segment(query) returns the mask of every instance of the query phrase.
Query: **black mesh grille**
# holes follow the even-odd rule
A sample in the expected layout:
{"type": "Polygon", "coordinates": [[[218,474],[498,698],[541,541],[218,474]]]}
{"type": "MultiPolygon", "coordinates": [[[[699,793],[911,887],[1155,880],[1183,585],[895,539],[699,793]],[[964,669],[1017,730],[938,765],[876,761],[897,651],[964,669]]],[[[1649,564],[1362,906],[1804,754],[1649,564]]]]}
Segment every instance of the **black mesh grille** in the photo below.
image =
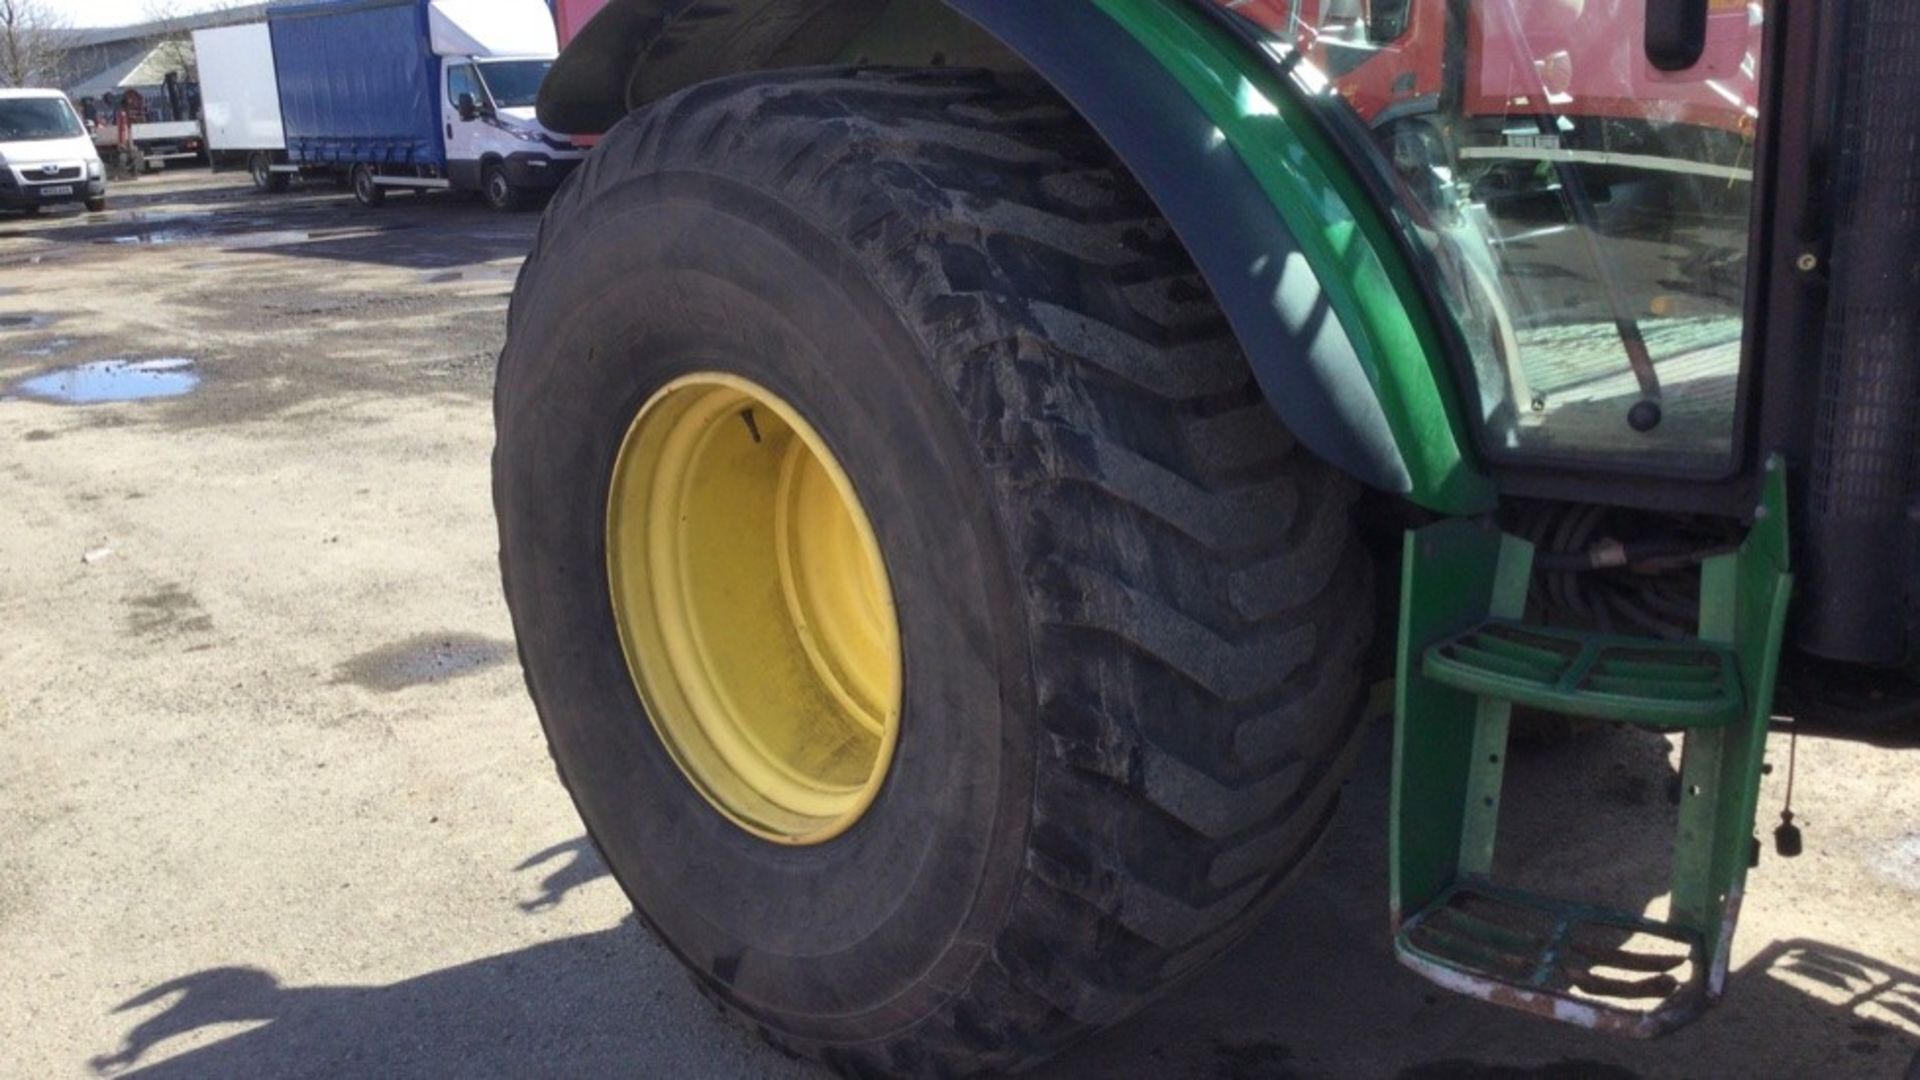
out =
{"type": "Polygon", "coordinates": [[[1839,306],[1828,323],[1824,346],[1830,362],[1821,399],[1816,461],[1815,513],[1842,518],[1865,519],[1897,518],[1905,514],[1920,459],[1920,382],[1913,369],[1917,359],[1901,346],[1900,311],[1891,305],[1853,304],[1839,306]]]}
{"type": "Polygon", "coordinates": [[[1842,126],[1842,151],[1837,170],[1837,189],[1865,196],[1839,205],[1838,222],[1844,225],[1864,224],[1880,227],[1920,222],[1920,116],[1914,112],[1920,97],[1920,5],[1910,0],[1853,0],[1846,44],[1848,72],[1842,126]],[[1890,213],[1903,220],[1889,220],[1881,216],[1890,213]]]}
{"type": "Polygon", "coordinates": [[[1817,428],[1814,512],[1859,520],[1905,515],[1920,460],[1920,358],[1913,354],[1915,288],[1920,286],[1920,262],[1913,251],[1889,251],[1884,237],[1914,230],[1920,223],[1920,49],[1920,5],[1909,0],[1853,0],[1846,36],[1847,65],[1835,182],[1836,272],[1844,276],[1830,312],[1823,347],[1828,361],[1817,428]]]}
{"type": "Polygon", "coordinates": [[[1920,537],[1920,3],[1915,0],[1847,0],[1841,62],[1843,70],[1828,206],[1831,212],[1830,293],[1822,341],[1822,375],[1809,488],[1807,618],[1803,645],[1839,659],[1893,663],[1909,658],[1917,641],[1911,607],[1920,537]]]}

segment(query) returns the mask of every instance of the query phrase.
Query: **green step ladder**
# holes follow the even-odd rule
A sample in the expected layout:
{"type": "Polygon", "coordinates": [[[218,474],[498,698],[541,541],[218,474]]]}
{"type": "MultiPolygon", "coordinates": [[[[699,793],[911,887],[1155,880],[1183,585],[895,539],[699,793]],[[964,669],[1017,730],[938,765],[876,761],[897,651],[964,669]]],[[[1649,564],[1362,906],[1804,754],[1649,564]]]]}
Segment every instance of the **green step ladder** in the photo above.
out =
{"type": "Polygon", "coordinates": [[[1673,1029],[1693,1018],[1722,994],[1748,865],[1767,729],[1790,592],[1784,471],[1777,457],[1767,463],[1762,499],[1744,546],[1703,564],[1698,640],[1667,642],[1531,626],[1522,621],[1533,557],[1533,546],[1482,521],[1450,520],[1408,533],[1404,554],[1391,819],[1391,897],[1396,953],[1401,962],[1445,988],[1600,1030],[1645,1037],[1673,1029]],[[1668,919],[1655,920],[1569,898],[1522,892],[1491,879],[1511,710],[1514,705],[1685,734],[1668,919]]]}

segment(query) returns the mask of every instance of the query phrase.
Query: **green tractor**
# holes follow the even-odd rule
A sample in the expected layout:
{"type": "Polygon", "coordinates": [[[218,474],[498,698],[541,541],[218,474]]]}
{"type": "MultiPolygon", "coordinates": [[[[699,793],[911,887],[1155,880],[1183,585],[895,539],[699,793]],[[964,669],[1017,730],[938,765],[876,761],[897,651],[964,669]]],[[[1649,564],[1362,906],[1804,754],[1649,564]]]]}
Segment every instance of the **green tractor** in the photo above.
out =
{"type": "Polygon", "coordinates": [[[1906,0],[562,0],[571,41],[542,92],[543,123],[600,141],[551,206],[517,288],[498,378],[495,483],[506,591],[529,684],[560,772],[612,874],[704,990],[778,1045],[852,1075],[968,1073],[1024,1067],[1125,1016],[1229,946],[1268,908],[1322,836],[1374,700],[1394,702],[1391,924],[1399,959],[1443,987],[1590,1027],[1647,1036],[1686,1022],[1722,993],[1747,870],[1757,856],[1756,802],[1772,716],[1890,739],[1920,698],[1920,9],[1906,0]],[[1668,911],[1657,918],[1500,881],[1492,858],[1511,728],[1617,722],[1684,737],[1668,911]]]}

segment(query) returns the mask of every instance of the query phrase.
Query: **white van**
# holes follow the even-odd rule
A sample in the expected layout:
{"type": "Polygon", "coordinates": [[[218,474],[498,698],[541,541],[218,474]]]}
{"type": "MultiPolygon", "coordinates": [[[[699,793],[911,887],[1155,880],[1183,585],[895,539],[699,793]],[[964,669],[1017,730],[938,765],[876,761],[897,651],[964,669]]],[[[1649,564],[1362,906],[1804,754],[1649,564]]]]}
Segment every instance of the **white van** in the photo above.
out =
{"type": "Polygon", "coordinates": [[[45,89],[0,89],[0,208],[37,213],[42,206],[82,202],[91,213],[106,210],[106,183],[103,163],[80,117],[63,92],[45,89]]]}

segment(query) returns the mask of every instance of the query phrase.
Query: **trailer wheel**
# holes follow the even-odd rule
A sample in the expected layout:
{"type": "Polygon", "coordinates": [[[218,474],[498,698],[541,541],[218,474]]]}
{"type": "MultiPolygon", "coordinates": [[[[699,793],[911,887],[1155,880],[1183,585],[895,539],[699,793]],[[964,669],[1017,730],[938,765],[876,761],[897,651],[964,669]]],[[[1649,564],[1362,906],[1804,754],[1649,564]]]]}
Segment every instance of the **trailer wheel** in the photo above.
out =
{"type": "Polygon", "coordinates": [[[386,201],[386,190],[376,182],[374,173],[371,167],[365,164],[358,164],[352,168],[350,184],[356,201],[363,207],[372,208],[380,207],[386,201]]]}
{"type": "Polygon", "coordinates": [[[500,164],[491,164],[486,167],[483,182],[483,194],[491,209],[502,212],[516,212],[524,210],[528,203],[526,191],[512,184],[505,169],[500,164]]]}
{"type": "Polygon", "coordinates": [[[289,189],[289,174],[272,171],[273,159],[268,153],[256,152],[249,158],[249,169],[253,185],[257,192],[269,194],[283,193],[289,189]]]}
{"type": "Polygon", "coordinates": [[[1327,823],[1357,733],[1372,584],[1351,520],[1356,486],[1295,444],[1262,398],[1225,321],[1170,229],[1098,140],[1042,83],[1009,76],[942,70],[757,75],[696,87],[626,119],[560,192],[521,274],[497,378],[494,480],[503,574],[526,677],[560,772],[594,840],[641,915],[709,993],[779,1045],[859,1075],[942,1075],[1022,1067],[1133,1011],[1240,937],[1307,854],[1327,823]]]}

